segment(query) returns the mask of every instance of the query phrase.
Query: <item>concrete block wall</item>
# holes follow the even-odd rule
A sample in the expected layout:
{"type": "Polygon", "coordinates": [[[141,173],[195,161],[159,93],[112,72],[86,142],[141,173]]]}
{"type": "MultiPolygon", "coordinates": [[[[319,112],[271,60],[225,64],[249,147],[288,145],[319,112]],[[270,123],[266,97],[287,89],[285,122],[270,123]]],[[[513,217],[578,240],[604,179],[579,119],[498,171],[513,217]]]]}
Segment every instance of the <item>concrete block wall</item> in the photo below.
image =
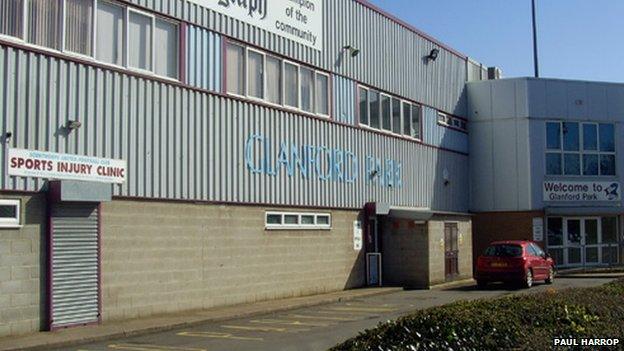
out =
{"type": "Polygon", "coordinates": [[[429,238],[429,284],[434,285],[441,284],[446,282],[445,269],[445,247],[444,228],[446,222],[458,223],[459,275],[456,280],[469,279],[473,277],[472,258],[472,225],[469,218],[459,217],[435,217],[427,223],[429,238]]]}
{"type": "Polygon", "coordinates": [[[365,272],[364,252],[353,250],[353,222],[359,216],[357,211],[323,211],[332,213],[332,229],[327,231],[265,231],[264,226],[266,208],[249,206],[225,206],[185,203],[115,200],[102,206],[102,227],[103,317],[105,321],[144,317],[150,315],[314,294],[359,287],[364,284],[365,272]]]}
{"type": "Polygon", "coordinates": [[[423,224],[414,224],[413,220],[386,218],[381,222],[382,230],[382,238],[383,256],[382,260],[383,268],[383,284],[387,286],[428,287],[429,279],[428,264],[429,260],[427,226],[423,224]]]}
{"type": "Polygon", "coordinates": [[[46,220],[46,213],[47,209],[44,195],[35,195],[31,196],[0,193],[0,199],[21,199],[21,221],[22,227],[18,229],[0,229],[0,337],[31,333],[41,330],[44,322],[43,318],[45,311],[45,276],[41,269],[44,265],[45,256],[46,220]]]}

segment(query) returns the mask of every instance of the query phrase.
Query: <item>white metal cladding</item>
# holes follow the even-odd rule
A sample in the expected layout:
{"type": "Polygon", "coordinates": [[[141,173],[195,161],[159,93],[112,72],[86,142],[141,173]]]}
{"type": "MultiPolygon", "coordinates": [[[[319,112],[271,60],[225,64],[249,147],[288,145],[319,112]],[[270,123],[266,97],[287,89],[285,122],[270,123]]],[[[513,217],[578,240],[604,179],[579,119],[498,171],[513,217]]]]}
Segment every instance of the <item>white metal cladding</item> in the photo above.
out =
{"type": "Polygon", "coordinates": [[[446,149],[465,153],[469,153],[469,138],[468,134],[437,124],[438,111],[434,109],[425,106],[423,109],[423,140],[425,143],[446,149]]]}
{"type": "MultiPolygon", "coordinates": [[[[2,132],[12,131],[13,135],[8,146],[128,160],[127,183],[114,187],[114,195],[121,196],[255,203],[325,207],[359,208],[368,201],[381,201],[396,205],[427,207],[448,211],[466,211],[468,201],[468,163],[467,156],[332,122],[298,115],[167,84],[1,46],[0,55],[0,104],[2,132]],[[244,152],[246,138],[252,133],[260,133],[272,139],[276,151],[280,141],[348,149],[361,156],[372,155],[381,158],[392,158],[403,163],[403,189],[390,189],[369,185],[360,177],[355,184],[306,180],[299,177],[254,175],[245,167],[244,152]],[[63,127],[68,119],[79,119],[82,123],[82,128],[67,135],[63,127]],[[451,182],[445,187],[442,175],[445,169],[449,171],[451,182]]],[[[44,180],[29,178],[7,178],[4,161],[0,170],[4,189],[39,190],[44,180]]]]}
{"type": "Polygon", "coordinates": [[[355,92],[356,86],[355,82],[349,79],[334,75],[332,76],[333,82],[333,100],[334,108],[333,115],[336,120],[343,123],[352,124],[356,124],[355,111],[355,92]]]}
{"type": "Polygon", "coordinates": [[[185,0],[128,0],[130,2],[198,25],[312,65],[339,74],[400,96],[426,104],[455,115],[466,116],[466,99],[464,86],[467,76],[466,58],[459,56],[356,1],[352,0],[325,0],[323,8],[324,14],[324,50],[321,52],[205,8],[185,0]],[[346,45],[353,45],[362,51],[356,58],[344,57],[342,48],[346,45]],[[425,58],[434,47],[440,49],[440,54],[436,62],[428,62],[425,58]]]}
{"type": "Polygon", "coordinates": [[[98,322],[99,314],[99,290],[98,211],[97,204],[55,204],[52,208],[52,277],[52,306],[52,319],[51,323],[53,327],[94,322],[98,322]]]}
{"type": "Polygon", "coordinates": [[[214,91],[221,91],[222,61],[221,36],[215,33],[199,27],[189,25],[187,28],[187,83],[193,86],[214,91]]]}

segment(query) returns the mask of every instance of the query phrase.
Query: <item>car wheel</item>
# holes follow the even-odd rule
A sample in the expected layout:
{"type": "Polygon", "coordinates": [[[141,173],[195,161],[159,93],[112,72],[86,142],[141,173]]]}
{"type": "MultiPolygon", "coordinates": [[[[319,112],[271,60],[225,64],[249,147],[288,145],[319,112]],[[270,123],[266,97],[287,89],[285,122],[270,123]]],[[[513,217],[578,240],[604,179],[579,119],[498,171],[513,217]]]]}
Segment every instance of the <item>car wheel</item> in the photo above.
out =
{"type": "Polygon", "coordinates": [[[555,271],[553,267],[551,266],[549,269],[549,275],[547,279],[545,281],[546,284],[553,284],[555,276],[555,271]]]}
{"type": "Polygon", "coordinates": [[[531,269],[528,269],[526,272],[525,277],[525,281],[523,282],[523,286],[526,288],[531,288],[533,285],[533,275],[531,269]]]}
{"type": "Polygon", "coordinates": [[[479,289],[483,289],[487,287],[487,281],[481,280],[477,280],[477,286],[479,289]]]}

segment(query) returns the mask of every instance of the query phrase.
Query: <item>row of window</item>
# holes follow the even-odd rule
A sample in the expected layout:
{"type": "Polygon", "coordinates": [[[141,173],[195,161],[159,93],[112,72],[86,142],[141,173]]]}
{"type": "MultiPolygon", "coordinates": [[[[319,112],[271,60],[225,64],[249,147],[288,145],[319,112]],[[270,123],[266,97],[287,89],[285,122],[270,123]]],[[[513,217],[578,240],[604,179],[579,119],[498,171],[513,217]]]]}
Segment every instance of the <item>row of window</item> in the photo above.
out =
{"type": "Polygon", "coordinates": [[[368,127],[387,131],[396,134],[403,135],[418,139],[421,139],[421,106],[380,92],[375,90],[360,86],[358,90],[359,123],[368,127]]]}
{"type": "Polygon", "coordinates": [[[331,215],[326,213],[311,213],[273,212],[266,212],[265,223],[266,229],[291,229],[308,230],[331,229],[331,215]]]}
{"type": "Polygon", "coordinates": [[[266,101],[270,103],[324,116],[329,116],[329,75],[279,58],[259,51],[236,44],[228,43],[226,49],[226,88],[228,93],[266,101]]]}
{"type": "Polygon", "coordinates": [[[10,36],[38,46],[88,57],[113,65],[149,72],[175,79],[179,76],[178,58],[179,24],[112,2],[97,0],[0,0],[0,34],[10,36]]]}
{"type": "Polygon", "coordinates": [[[0,228],[15,228],[20,226],[20,212],[21,214],[20,205],[20,200],[10,200],[0,199],[0,228]]]}
{"type": "Polygon", "coordinates": [[[602,123],[554,122],[546,122],[546,129],[547,138],[546,143],[546,175],[575,175],[598,176],[612,176],[616,175],[615,132],[614,124],[602,123]]]}
{"type": "Polygon", "coordinates": [[[463,131],[467,131],[467,123],[465,120],[439,112],[438,114],[438,118],[437,120],[439,124],[450,127],[458,129],[463,131]]]}

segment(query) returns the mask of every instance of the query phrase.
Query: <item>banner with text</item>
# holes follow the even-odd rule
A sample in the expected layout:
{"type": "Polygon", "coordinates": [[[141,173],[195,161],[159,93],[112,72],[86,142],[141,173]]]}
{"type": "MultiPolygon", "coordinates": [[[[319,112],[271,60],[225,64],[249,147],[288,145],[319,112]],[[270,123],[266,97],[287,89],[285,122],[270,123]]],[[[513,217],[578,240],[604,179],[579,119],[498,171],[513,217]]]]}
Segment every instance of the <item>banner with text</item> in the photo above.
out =
{"type": "Polygon", "coordinates": [[[301,44],[312,47],[320,51],[323,47],[323,0],[188,0],[191,2],[268,31],[275,34],[295,41],[301,44]]]}
{"type": "Polygon", "coordinates": [[[598,181],[545,181],[543,191],[544,197],[544,201],[555,202],[615,202],[621,200],[621,191],[619,182],[598,181]]]}
{"type": "Polygon", "coordinates": [[[114,183],[120,184],[125,182],[127,162],[123,160],[115,160],[68,154],[63,154],[48,152],[10,148],[8,155],[8,174],[12,176],[33,177],[51,179],[62,179],[114,183]]]}

